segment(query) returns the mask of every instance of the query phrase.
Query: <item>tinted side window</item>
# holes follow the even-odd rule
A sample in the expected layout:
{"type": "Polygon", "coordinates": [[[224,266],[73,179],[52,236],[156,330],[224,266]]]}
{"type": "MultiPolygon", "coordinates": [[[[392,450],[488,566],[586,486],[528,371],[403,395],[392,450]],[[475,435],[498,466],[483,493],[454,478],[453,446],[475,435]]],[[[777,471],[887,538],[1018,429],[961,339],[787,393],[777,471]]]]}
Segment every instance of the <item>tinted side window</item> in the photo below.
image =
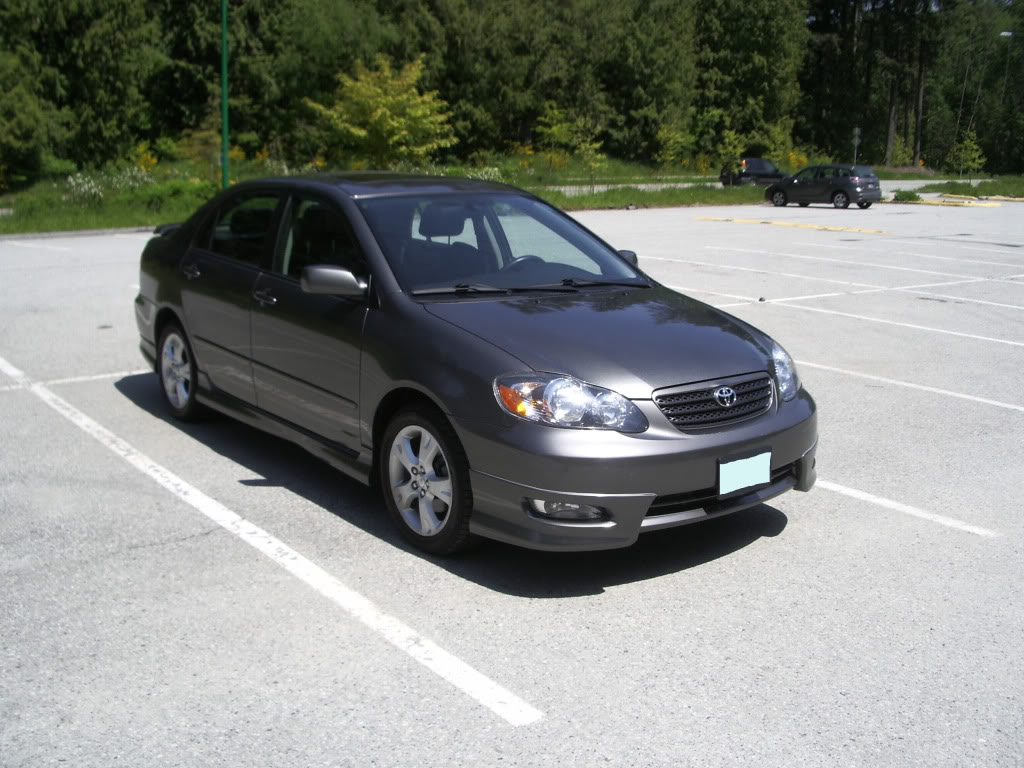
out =
{"type": "Polygon", "coordinates": [[[806,181],[814,178],[817,169],[812,167],[813,168],[807,168],[803,170],[796,174],[795,178],[801,181],[806,181]]]}
{"type": "Polygon", "coordinates": [[[368,270],[345,214],[333,204],[301,196],[295,196],[285,221],[280,258],[276,260],[275,270],[298,280],[304,267],[314,265],[331,265],[343,267],[359,277],[367,277],[368,270]]]}
{"type": "Polygon", "coordinates": [[[228,203],[217,213],[212,231],[212,237],[207,247],[214,252],[259,267],[263,261],[271,231],[274,213],[279,202],[278,195],[258,195],[250,197],[236,198],[228,203]]]}

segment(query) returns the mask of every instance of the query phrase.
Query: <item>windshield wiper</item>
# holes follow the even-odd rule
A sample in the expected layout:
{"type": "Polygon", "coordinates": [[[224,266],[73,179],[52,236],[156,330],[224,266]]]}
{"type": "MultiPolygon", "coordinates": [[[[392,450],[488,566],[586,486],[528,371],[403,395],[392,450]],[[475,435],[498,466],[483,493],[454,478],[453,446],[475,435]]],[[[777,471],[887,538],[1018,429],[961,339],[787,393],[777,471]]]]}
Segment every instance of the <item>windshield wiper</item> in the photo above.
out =
{"type": "Polygon", "coordinates": [[[476,283],[472,284],[465,283],[461,283],[453,286],[448,286],[420,289],[412,291],[411,295],[457,294],[474,293],[508,293],[508,289],[489,285],[476,283]]]}
{"type": "Polygon", "coordinates": [[[594,286],[617,286],[649,288],[650,284],[646,282],[633,282],[622,280],[595,280],[587,279],[565,278],[560,283],[542,284],[527,286],[521,290],[527,290],[556,289],[560,287],[570,288],[574,288],[594,286]]]}

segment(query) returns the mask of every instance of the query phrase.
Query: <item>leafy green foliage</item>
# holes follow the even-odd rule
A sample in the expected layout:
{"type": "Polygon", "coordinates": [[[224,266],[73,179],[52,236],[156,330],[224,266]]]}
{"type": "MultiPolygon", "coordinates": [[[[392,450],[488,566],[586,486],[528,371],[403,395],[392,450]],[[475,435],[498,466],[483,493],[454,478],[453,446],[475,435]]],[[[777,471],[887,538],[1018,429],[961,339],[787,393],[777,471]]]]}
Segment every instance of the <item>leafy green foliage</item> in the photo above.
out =
{"type": "Polygon", "coordinates": [[[379,55],[376,70],[369,70],[361,63],[356,64],[354,76],[338,74],[338,89],[334,106],[327,107],[308,99],[307,104],[319,117],[324,127],[324,140],[333,157],[338,158],[349,152],[379,168],[385,168],[397,162],[408,161],[422,162],[440,150],[455,145],[457,141],[445,111],[446,104],[433,92],[419,93],[417,85],[423,73],[424,59],[418,58],[395,73],[386,58],[379,55]]]}
{"type": "Polygon", "coordinates": [[[973,128],[966,131],[962,138],[952,146],[946,162],[948,166],[962,176],[966,171],[969,178],[984,167],[985,159],[973,128]]]}
{"type": "Polygon", "coordinates": [[[921,199],[920,195],[915,191],[911,190],[904,190],[900,189],[895,191],[892,199],[897,202],[909,202],[920,201],[921,199]]]}

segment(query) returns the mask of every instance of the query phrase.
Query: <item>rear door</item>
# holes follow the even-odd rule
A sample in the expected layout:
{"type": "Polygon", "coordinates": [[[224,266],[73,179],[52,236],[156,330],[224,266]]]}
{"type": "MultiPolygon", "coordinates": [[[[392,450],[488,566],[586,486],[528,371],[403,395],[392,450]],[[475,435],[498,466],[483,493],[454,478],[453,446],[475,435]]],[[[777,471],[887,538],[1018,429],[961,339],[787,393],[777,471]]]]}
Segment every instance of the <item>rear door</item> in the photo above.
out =
{"type": "Polygon", "coordinates": [[[249,403],[256,403],[251,364],[251,336],[250,321],[251,295],[261,270],[270,266],[275,221],[281,200],[280,195],[268,192],[242,192],[227,199],[202,227],[195,241],[181,262],[182,286],[181,296],[185,320],[201,375],[205,375],[214,389],[249,403]]]}
{"type": "Polygon", "coordinates": [[[369,271],[345,213],[333,201],[306,194],[295,194],[284,213],[272,270],[260,275],[255,286],[252,316],[252,353],[257,405],[278,417],[330,441],[357,450],[360,444],[358,401],[362,328],[368,308],[368,299],[308,294],[301,290],[300,279],[304,266],[327,264],[345,267],[361,278],[369,281],[369,271]]]}

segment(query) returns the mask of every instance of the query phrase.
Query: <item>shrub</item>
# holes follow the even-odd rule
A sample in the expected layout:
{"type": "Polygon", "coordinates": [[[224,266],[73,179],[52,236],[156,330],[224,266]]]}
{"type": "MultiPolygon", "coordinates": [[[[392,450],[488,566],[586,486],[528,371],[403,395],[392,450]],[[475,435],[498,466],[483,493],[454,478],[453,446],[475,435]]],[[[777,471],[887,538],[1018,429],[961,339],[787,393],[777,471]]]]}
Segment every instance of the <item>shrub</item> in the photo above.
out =
{"type": "Polygon", "coordinates": [[[98,205],[102,203],[104,196],[103,188],[98,180],[89,175],[79,172],[66,177],[65,193],[62,199],[79,205],[88,206],[98,205]]]}
{"type": "Polygon", "coordinates": [[[894,201],[901,202],[907,202],[920,201],[921,199],[920,195],[916,192],[911,190],[904,190],[896,190],[893,197],[894,201]]]}
{"type": "Polygon", "coordinates": [[[197,209],[217,193],[218,189],[212,181],[175,179],[170,181],[150,185],[132,192],[130,196],[131,200],[143,203],[148,210],[158,212],[172,202],[177,207],[197,209]]]}

